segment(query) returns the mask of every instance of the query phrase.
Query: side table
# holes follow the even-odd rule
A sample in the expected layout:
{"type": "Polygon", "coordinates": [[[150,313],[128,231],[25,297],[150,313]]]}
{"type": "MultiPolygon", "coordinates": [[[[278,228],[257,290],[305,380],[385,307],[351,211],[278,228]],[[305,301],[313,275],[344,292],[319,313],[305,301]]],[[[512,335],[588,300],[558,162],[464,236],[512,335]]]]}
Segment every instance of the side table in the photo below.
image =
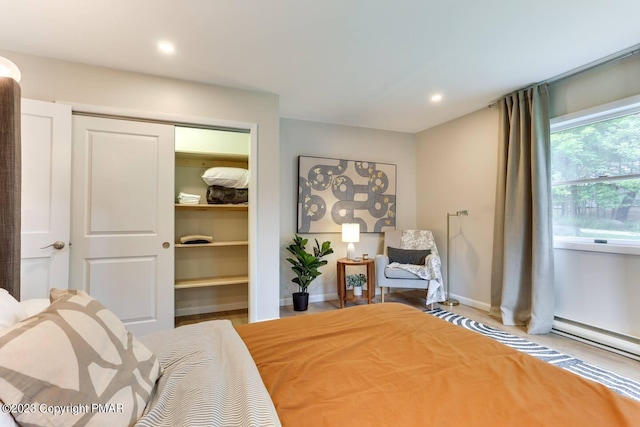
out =
{"type": "Polygon", "coordinates": [[[346,258],[337,259],[337,287],[340,304],[340,308],[343,308],[347,299],[346,280],[345,270],[347,266],[357,266],[366,265],[367,274],[367,283],[366,296],[360,297],[352,297],[351,300],[362,300],[366,299],[369,305],[375,296],[376,283],[375,272],[375,265],[373,259],[361,260],[363,259],[354,260],[350,260],[346,258]]]}

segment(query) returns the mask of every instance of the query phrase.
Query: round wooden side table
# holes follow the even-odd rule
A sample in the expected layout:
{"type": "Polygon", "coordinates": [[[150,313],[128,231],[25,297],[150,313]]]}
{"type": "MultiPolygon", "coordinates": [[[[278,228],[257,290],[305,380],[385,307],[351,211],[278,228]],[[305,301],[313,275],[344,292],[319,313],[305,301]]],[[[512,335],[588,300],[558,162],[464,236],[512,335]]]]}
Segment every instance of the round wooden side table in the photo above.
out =
{"type": "Polygon", "coordinates": [[[374,259],[370,259],[362,260],[363,259],[350,260],[346,258],[337,259],[337,289],[340,302],[340,308],[344,307],[347,300],[366,300],[369,305],[375,296],[376,283],[374,259]],[[346,276],[345,274],[346,266],[361,266],[366,265],[367,284],[366,295],[361,297],[348,297],[346,287],[346,276]]]}

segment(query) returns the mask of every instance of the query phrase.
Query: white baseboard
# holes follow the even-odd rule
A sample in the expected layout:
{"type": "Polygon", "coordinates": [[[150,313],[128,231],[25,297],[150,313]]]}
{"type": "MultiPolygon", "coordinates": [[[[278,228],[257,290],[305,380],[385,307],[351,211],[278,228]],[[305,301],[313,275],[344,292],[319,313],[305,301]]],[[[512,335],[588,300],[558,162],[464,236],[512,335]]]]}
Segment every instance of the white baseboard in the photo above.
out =
{"type": "MultiPolygon", "coordinates": [[[[554,320],[552,332],[579,341],[638,360],[640,360],[640,341],[630,336],[628,340],[623,337],[618,337],[586,327],[582,327],[572,322],[563,321],[563,318],[554,320]]],[[[461,304],[480,309],[489,313],[490,308],[490,304],[485,303],[473,300],[453,294],[450,294],[452,298],[459,300],[461,304]]]]}
{"type": "Polygon", "coordinates": [[[450,294],[451,298],[454,299],[458,300],[461,304],[482,310],[488,312],[490,311],[490,304],[474,300],[454,294],[450,294]]]}
{"type": "MultiPolygon", "coordinates": [[[[476,308],[488,312],[490,308],[490,304],[485,303],[456,295],[451,293],[451,298],[459,300],[462,304],[476,308]]],[[[322,294],[310,294],[309,302],[320,302],[324,301],[337,300],[338,298],[337,292],[332,293],[322,294]]],[[[292,298],[293,297],[289,297],[280,299],[280,306],[293,305],[292,298]]],[[[379,288],[376,288],[376,295],[380,296],[380,292],[379,288]]],[[[395,292],[400,292],[397,288],[392,291],[395,292]]],[[[401,289],[407,291],[412,289],[401,289]]]]}
{"type": "Polygon", "coordinates": [[[640,360],[640,340],[630,337],[627,339],[602,332],[568,321],[561,319],[554,320],[552,332],[570,338],[610,351],[632,358],[636,360],[640,360]]]}
{"type": "MultiPolygon", "coordinates": [[[[321,302],[325,301],[338,300],[338,295],[336,291],[331,293],[321,294],[310,294],[309,298],[309,302],[321,302]]],[[[292,305],[293,301],[291,296],[280,299],[280,306],[292,305]]],[[[376,295],[380,295],[380,291],[379,288],[376,288],[376,295]]],[[[366,295],[365,292],[367,292],[363,290],[363,294],[366,295]]]]}
{"type": "Polygon", "coordinates": [[[245,302],[235,302],[237,303],[215,304],[203,306],[199,306],[178,308],[175,311],[175,315],[176,317],[209,313],[224,311],[228,311],[246,309],[248,308],[248,304],[245,302]]]}
{"type": "MultiPolygon", "coordinates": [[[[316,302],[320,302],[334,300],[338,300],[338,295],[336,291],[335,293],[321,294],[309,294],[309,303],[316,302]]],[[[293,300],[291,296],[280,299],[280,306],[285,306],[293,304],[293,300]]]]}

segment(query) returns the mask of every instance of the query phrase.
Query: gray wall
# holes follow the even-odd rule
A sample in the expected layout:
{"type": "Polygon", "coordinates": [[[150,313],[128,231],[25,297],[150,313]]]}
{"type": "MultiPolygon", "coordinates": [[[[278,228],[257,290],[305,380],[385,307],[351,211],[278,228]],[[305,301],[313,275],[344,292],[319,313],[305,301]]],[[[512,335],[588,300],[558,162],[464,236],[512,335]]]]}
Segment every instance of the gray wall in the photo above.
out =
{"type": "MultiPolygon", "coordinates": [[[[431,164],[430,168],[417,168],[418,187],[423,189],[417,205],[418,226],[433,225],[439,248],[446,239],[446,213],[468,208],[470,214],[469,218],[452,219],[451,293],[466,304],[487,309],[490,303],[490,280],[498,131],[498,116],[496,109],[484,109],[417,134],[417,164],[431,164]],[[423,185],[432,175],[437,185],[423,185]]],[[[640,338],[640,311],[636,307],[640,297],[638,282],[640,264],[637,255],[601,253],[555,248],[556,315],[566,319],[640,338]]],[[[640,55],[635,56],[558,82],[550,87],[552,116],[559,116],[616,100],[640,94],[640,55]]],[[[447,251],[441,250],[443,266],[446,262],[447,251]]]]}
{"type": "MultiPolygon", "coordinates": [[[[415,136],[412,134],[289,119],[280,119],[280,148],[281,177],[280,190],[282,202],[280,225],[280,295],[283,303],[290,303],[291,293],[297,291],[297,285],[290,282],[294,275],[285,259],[288,254],[284,248],[290,243],[296,231],[298,182],[297,159],[299,155],[383,162],[397,164],[397,226],[401,228],[413,228],[416,224],[416,191],[420,193],[421,189],[416,189],[415,136]]],[[[322,273],[309,288],[311,302],[336,298],[336,259],[346,256],[346,243],[342,243],[340,233],[328,233],[324,234],[304,234],[312,242],[316,238],[321,242],[330,240],[335,253],[326,259],[330,262],[322,268],[322,273]]],[[[357,254],[367,253],[371,256],[382,251],[382,235],[378,233],[361,233],[360,242],[354,244],[357,254]]],[[[346,274],[359,272],[356,266],[346,274]]]]}
{"type": "Polygon", "coordinates": [[[640,94],[640,55],[637,54],[616,62],[610,63],[559,81],[550,85],[550,109],[552,118],[564,115],[640,94]]]}
{"type": "Polygon", "coordinates": [[[418,203],[417,207],[418,227],[429,228],[433,231],[440,252],[445,280],[447,272],[447,257],[450,257],[450,294],[462,302],[485,310],[489,310],[490,292],[491,264],[497,159],[498,116],[496,108],[487,108],[417,134],[417,161],[418,203]],[[446,234],[447,226],[447,214],[466,209],[470,212],[468,217],[451,217],[450,222],[450,250],[447,250],[446,234]]]}

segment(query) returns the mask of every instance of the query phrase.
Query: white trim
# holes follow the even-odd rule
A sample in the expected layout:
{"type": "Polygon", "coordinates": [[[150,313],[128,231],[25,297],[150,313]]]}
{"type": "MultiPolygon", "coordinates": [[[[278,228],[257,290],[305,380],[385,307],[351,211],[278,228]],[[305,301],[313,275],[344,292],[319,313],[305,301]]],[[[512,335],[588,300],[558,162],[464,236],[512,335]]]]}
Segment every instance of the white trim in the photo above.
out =
{"type": "MultiPolygon", "coordinates": [[[[463,304],[472,307],[482,310],[488,313],[490,309],[490,304],[474,300],[451,293],[451,297],[458,300],[463,304]]],[[[318,302],[329,301],[338,299],[337,293],[326,293],[324,294],[310,294],[309,302],[318,302]]],[[[293,305],[292,297],[280,298],[280,306],[293,305]]],[[[380,295],[380,289],[376,287],[376,295],[380,295]]]]}
{"type": "Polygon", "coordinates": [[[613,352],[638,360],[640,360],[640,344],[632,342],[632,337],[628,340],[597,331],[571,323],[567,322],[562,319],[556,318],[553,323],[553,333],[570,338],[613,352]]]}
{"type": "MultiPolygon", "coordinates": [[[[629,97],[568,114],[551,119],[551,132],[557,132],[592,123],[640,112],[640,94],[629,97]]],[[[601,238],[608,243],[595,243],[593,238],[583,238],[563,236],[554,236],[554,248],[562,249],[620,254],[640,255],[640,241],[628,240],[605,237],[601,238]]],[[[587,179],[580,179],[565,181],[561,183],[552,183],[552,185],[569,185],[577,183],[627,179],[623,174],[618,176],[587,179]]]]}
{"type": "MultiPolygon", "coordinates": [[[[335,293],[319,294],[309,294],[309,303],[316,302],[321,302],[334,300],[338,300],[338,294],[334,292],[335,293]]],[[[283,298],[280,299],[280,306],[287,306],[293,304],[293,300],[291,296],[283,298]]]]}
{"type": "MultiPolygon", "coordinates": [[[[161,121],[177,125],[182,125],[206,126],[245,130],[250,132],[250,145],[249,162],[250,178],[249,187],[253,189],[249,194],[249,208],[248,212],[249,232],[249,284],[248,288],[249,322],[257,321],[258,313],[258,297],[257,293],[259,277],[258,273],[259,269],[258,244],[258,228],[257,224],[258,216],[258,193],[259,189],[258,180],[258,123],[253,123],[214,119],[206,117],[177,115],[150,111],[134,110],[112,107],[78,103],[65,101],[55,101],[59,103],[71,106],[72,112],[111,116],[116,118],[161,121]]],[[[236,308],[221,309],[217,304],[206,308],[210,310],[217,307],[217,310],[231,310],[236,308]]],[[[177,313],[181,310],[176,310],[176,315],[182,315],[177,313]]]]}
{"type": "Polygon", "coordinates": [[[479,309],[487,313],[490,311],[490,304],[474,300],[458,295],[452,293],[450,298],[456,299],[462,304],[468,306],[479,309]]]}
{"type": "Polygon", "coordinates": [[[102,115],[132,119],[138,119],[158,121],[162,121],[177,125],[183,125],[208,126],[235,129],[251,130],[256,123],[214,119],[200,116],[188,116],[141,110],[134,110],[121,108],[79,103],[64,101],[56,101],[56,103],[66,104],[71,106],[73,112],[102,115]]]}
{"type": "MultiPolygon", "coordinates": [[[[339,299],[337,292],[330,292],[332,293],[316,294],[310,294],[309,298],[309,302],[319,302],[330,301],[339,299]]],[[[292,305],[293,301],[291,296],[283,298],[280,299],[280,306],[292,305]]],[[[380,288],[376,287],[376,295],[380,295],[380,288]]],[[[364,290],[363,293],[364,296],[364,290]]]]}
{"type": "Polygon", "coordinates": [[[602,121],[640,111],[640,95],[636,95],[629,97],[583,110],[571,113],[551,119],[551,131],[556,132],[580,126],[587,123],[602,121]]]}
{"type": "Polygon", "coordinates": [[[258,197],[259,191],[258,172],[258,125],[254,123],[250,125],[250,148],[249,159],[250,181],[249,185],[252,190],[249,193],[249,206],[248,210],[249,234],[249,245],[248,249],[249,257],[249,284],[248,289],[249,311],[249,322],[255,322],[258,318],[258,308],[259,304],[257,291],[258,287],[259,270],[258,241],[259,232],[258,227],[258,197]]]}
{"type": "Polygon", "coordinates": [[[594,238],[589,238],[590,241],[554,236],[554,249],[558,249],[593,252],[618,254],[633,255],[640,255],[640,246],[632,245],[625,245],[611,239],[603,239],[609,242],[605,244],[601,243],[593,243],[594,238]]]}

